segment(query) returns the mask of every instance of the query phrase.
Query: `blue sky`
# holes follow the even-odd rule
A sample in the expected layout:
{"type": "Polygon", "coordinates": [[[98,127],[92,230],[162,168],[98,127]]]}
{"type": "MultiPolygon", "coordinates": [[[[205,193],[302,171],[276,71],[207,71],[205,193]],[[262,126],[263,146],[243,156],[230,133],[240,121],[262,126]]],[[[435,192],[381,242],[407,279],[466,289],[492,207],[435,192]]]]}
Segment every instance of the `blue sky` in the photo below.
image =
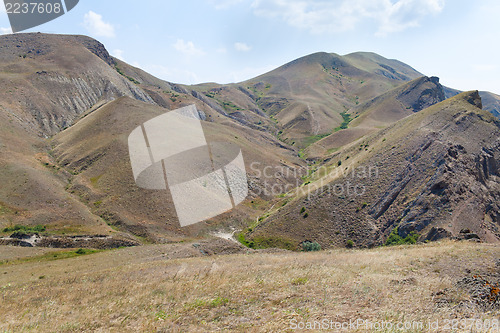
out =
{"type": "MultiPolygon", "coordinates": [[[[333,52],[343,54],[359,51],[372,51],[386,57],[401,60],[427,75],[439,76],[444,85],[463,90],[479,89],[500,93],[500,2],[493,0],[466,1],[462,0],[240,0],[133,1],[129,0],[113,1],[81,0],[77,7],[64,16],[31,30],[49,33],[89,35],[103,42],[110,53],[165,80],[188,84],[207,82],[229,83],[249,79],[302,56],[319,51],[333,52]]],[[[4,8],[0,6],[0,33],[9,33],[9,23],[4,8]]]]}

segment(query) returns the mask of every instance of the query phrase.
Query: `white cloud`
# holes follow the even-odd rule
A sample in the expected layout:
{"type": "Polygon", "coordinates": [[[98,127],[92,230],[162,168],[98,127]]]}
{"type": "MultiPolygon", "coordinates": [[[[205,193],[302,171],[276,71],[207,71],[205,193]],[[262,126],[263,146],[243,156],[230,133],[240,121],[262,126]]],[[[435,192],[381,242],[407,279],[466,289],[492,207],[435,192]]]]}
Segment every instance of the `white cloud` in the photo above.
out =
{"type": "Polygon", "coordinates": [[[186,84],[195,84],[203,82],[195,73],[190,71],[178,68],[172,68],[161,65],[152,64],[144,66],[140,66],[138,63],[134,63],[133,65],[146,71],[158,77],[167,81],[172,82],[186,84]]]}
{"type": "Polygon", "coordinates": [[[355,29],[357,25],[365,21],[374,22],[377,26],[376,35],[383,35],[404,30],[408,28],[417,26],[427,16],[440,13],[444,9],[445,0],[401,0],[395,1],[389,0],[267,0],[255,0],[252,5],[256,15],[275,19],[280,19],[292,26],[309,31],[314,34],[343,32],[355,29]]]}
{"type": "Polygon", "coordinates": [[[444,8],[444,0],[401,0],[386,7],[383,16],[373,17],[378,20],[380,24],[376,35],[384,35],[395,32],[402,31],[408,28],[420,26],[420,22],[425,16],[435,15],[441,12],[444,8]]]}
{"type": "Polygon", "coordinates": [[[236,42],[234,45],[234,46],[237,51],[246,52],[250,51],[252,48],[246,44],[241,42],[236,42]]]}
{"type": "Polygon", "coordinates": [[[176,43],[172,45],[176,50],[186,55],[191,56],[199,56],[204,55],[204,54],[203,50],[196,47],[193,42],[189,41],[187,42],[181,39],[178,39],[176,43]]]}
{"type": "Polygon", "coordinates": [[[0,35],[11,34],[12,34],[12,29],[10,28],[6,28],[0,27],[0,35]]]}
{"type": "Polygon", "coordinates": [[[490,72],[495,71],[499,69],[499,66],[494,64],[476,64],[472,66],[472,68],[473,70],[483,72],[490,72]]]}
{"type": "Polygon", "coordinates": [[[227,53],[227,49],[223,47],[222,47],[218,49],[217,48],[216,52],[221,54],[225,54],[227,53]]]}
{"type": "Polygon", "coordinates": [[[227,9],[233,6],[242,2],[244,0],[209,0],[208,2],[214,6],[217,10],[227,9]]]}
{"type": "Polygon", "coordinates": [[[124,51],[119,49],[114,49],[111,53],[113,57],[117,58],[123,61],[124,61],[124,56],[123,58],[124,51]]]}
{"type": "Polygon", "coordinates": [[[267,66],[263,67],[248,67],[241,69],[237,71],[232,71],[229,73],[229,77],[227,77],[224,81],[227,83],[236,82],[240,82],[251,79],[268,72],[278,67],[279,66],[267,66]]]}
{"type": "Polygon", "coordinates": [[[96,13],[92,11],[90,11],[84,15],[84,26],[92,35],[104,37],[115,37],[115,30],[113,25],[103,20],[102,15],[96,13]]]}

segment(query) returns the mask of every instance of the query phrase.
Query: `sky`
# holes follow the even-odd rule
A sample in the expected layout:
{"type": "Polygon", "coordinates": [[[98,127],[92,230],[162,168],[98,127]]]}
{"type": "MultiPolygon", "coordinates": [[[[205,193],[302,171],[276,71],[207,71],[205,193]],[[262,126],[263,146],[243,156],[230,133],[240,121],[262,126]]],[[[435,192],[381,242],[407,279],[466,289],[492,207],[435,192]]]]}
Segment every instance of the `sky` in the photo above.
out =
{"type": "MultiPolygon", "coordinates": [[[[112,55],[170,82],[189,84],[208,82],[228,83],[243,81],[264,73],[300,57],[319,51],[332,52],[342,55],[359,51],[375,52],[387,58],[400,60],[426,75],[440,77],[442,84],[460,90],[485,90],[500,94],[500,3],[496,0],[296,0],[191,0],[177,1],[167,0],[119,1],[81,0],[75,8],[62,17],[27,31],[63,34],[81,34],[90,36],[101,41],[112,55]]],[[[4,7],[0,4],[0,34],[11,33],[9,22],[4,7]]]]}

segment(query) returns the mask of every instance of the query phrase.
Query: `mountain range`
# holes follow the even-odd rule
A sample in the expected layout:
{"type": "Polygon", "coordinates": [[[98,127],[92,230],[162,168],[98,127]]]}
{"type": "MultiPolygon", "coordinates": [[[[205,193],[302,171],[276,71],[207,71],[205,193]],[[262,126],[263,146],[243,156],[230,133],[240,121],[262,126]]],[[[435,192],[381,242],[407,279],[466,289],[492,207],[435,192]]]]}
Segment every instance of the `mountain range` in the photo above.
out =
{"type": "Polygon", "coordinates": [[[487,92],[461,92],[441,85],[437,77],[427,77],[406,64],[371,53],[359,52],[343,56],[324,52],[308,55],[255,78],[241,83],[184,85],[161,80],[110,55],[100,42],[85,36],[30,34],[0,35],[0,219],[1,243],[27,243],[10,237],[11,230],[18,225],[29,231],[40,227],[44,230],[38,242],[58,247],[113,247],[149,243],[168,243],[203,237],[220,230],[237,230],[240,241],[251,247],[281,247],[297,250],[304,242],[318,242],[323,248],[345,246],[371,247],[386,243],[388,239],[413,237],[421,241],[465,237],[491,242],[499,241],[500,208],[497,203],[500,193],[498,161],[500,157],[500,96],[487,92]],[[144,122],[169,111],[192,104],[196,105],[208,141],[231,142],[241,147],[246,165],[250,193],[246,201],[234,210],[198,224],[183,228],[178,223],[172,199],[168,192],[139,189],[135,184],[128,154],[128,134],[144,122]]]}

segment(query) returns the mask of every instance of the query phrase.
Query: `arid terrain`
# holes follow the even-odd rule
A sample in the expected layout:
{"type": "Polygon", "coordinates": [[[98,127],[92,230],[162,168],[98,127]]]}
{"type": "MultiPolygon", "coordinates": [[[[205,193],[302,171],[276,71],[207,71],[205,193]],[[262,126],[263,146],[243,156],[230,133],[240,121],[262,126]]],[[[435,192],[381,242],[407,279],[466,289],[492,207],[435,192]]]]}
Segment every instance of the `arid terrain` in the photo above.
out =
{"type": "Polygon", "coordinates": [[[104,45],[88,37],[38,34],[0,36],[0,82],[4,88],[0,93],[0,181],[0,229],[4,244],[21,244],[22,240],[10,237],[13,230],[21,226],[31,238],[37,227],[41,242],[31,239],[30,244],[69,247],[109,248],[148,243],[166,243],[207,236],[212,232],[242,230],[239,239],[255,248],[277,246],[295,250],[305,241],[316,241],[324,248],[343,246],[348,242],[361,247],[383,244],[394,230],[402,239],[414,231],[421,240],[457,237],[463,228],[487,242],[497,242],[498,204],[498,121],[490,114],[497,115],[498,96],[490,93],[459,92],[441,85],[437,77],[425,77],[408,65],[370,53],[359,52],[343,56],[327,53],[316,53],[296,60],[246,82],[224,85],[211,83],[189,86],[162,81],[109,55],[104,45]],[[196,104],[208,141],[233,143],[242,149],[248,178],[249,196],[235,210],[186,228],[180,228],[169,192],[140,189],[135,183],[131,171],[127,139],[132,130],[146,121],[170,110],[192,104],[196,104]],[[322,194],[317,190],[346,184],[346,178],[360,170],[377,171],[353,183],[363,194],[322,194]]]}
{"type": "Polygon", "coordinates": [[[474,91],[462,92],[442,85],[438,77],[426,76],[402,62],[364,51],[345,55],[321,52],[307,55],[243,83],[183,85],[161,80],[112,56],[101,43],[89,37],[30,33],[0,36],[0,332],[210,332],[223,330],[241,332],[282,332],[323,320],[342,324],[358,319],[368,325],[384,322],[416,324],[407,329],[348,326],[349,331],[419,332],[436,331],[490,332],[496,329],[484,326],[499,318],[500,276],[500,97],[492,92],[474,91]],[[134,180],[128,146],[129,134],[145,122],[172,110],[195,104],[207,142],[227,142],[241,148],[247,175],[248,197],[235,209],[196,224],[181,228],[170,191],[140,189],[134,180]]]}
{"type": "MultiPolygon", "coordinates": [[[[238,332],[291,332],[295,324],[326,320],[338,323],[363,320],[363,324],[342,331],[363,332],[381,332],[369,326],[384,322],[407,323],[410,329],[386,329],[385,332],[488,332],[497,330],[479,329],[499,316],[499,294],[492,283],[499,281],[500,250],[497,245],[446,241],[432,244],[357,250],[341,249],[307,253],[255,251],[227,243],[222,255],[209,255],[211,243],[186,243],[182,245],[151,245],[66,257],[55,251],[42,253],[35,248],[30,249],[10,248],[9,256],[23,259],[3,260],[0,265],[0,317],[0,331],[5,332],[138,332],[212,332],[222,330],[238,332]],[[439,325],[430,330],[427,325],[437,321],[439,325]],[[453,319],[462,320],[454,324],[453,319]]],[[[225,247],[220,240],[215,248],[225,247]]]]}

